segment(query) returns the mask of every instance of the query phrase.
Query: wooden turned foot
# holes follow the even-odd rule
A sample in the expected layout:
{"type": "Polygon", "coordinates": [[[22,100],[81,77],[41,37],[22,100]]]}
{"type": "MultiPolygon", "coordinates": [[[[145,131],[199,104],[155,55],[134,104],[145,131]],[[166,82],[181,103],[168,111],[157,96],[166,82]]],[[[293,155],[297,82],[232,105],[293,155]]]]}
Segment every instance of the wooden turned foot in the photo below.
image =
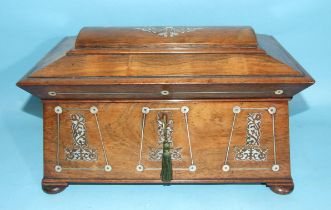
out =
{"type": "Polygon", "coordinates": [[[45,193],[52,194],[56,194],[61,192],[69,185],[66,183],[44,183],[43,181],[42,186],[42,188],[45,193]]]}
{"type": "Polygon", "coordinates": [[[272,191],[275,193],[282,195],[284,195],[288,194],[292,192],[294,188],[294,186],[293,182],[291,183],[277,183],[267,184],[267,185],[270,189],[272,191]]]}

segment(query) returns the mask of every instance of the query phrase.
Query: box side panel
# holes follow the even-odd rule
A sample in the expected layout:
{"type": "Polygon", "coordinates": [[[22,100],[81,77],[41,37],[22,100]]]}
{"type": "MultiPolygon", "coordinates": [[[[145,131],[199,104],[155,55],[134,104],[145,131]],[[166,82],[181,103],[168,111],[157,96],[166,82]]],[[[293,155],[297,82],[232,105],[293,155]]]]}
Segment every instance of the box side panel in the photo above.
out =
{"type": "Polygon", "coordinates": [[[246,182],[250,180],[256,180],[260,182],[271,179],[290,179],[288,111],[287,101],[256,101],[249,102],[231,101],[167,102],[163,101],[101,102],[50,102],[46,102],[44,108],[44,171],[46,179],[58,179],[70,182],[148,183],[161,183],[160,176],[162,153],[162,142],[159,131],[158,119],[160,115],[166,114],[171,122],[169,126],[170,132],[174,183],[225,182],[230,179],[234,182],[246,182]],[[189,111],[184,112],[182,107],[188,107],[189,111]],[[147,107],[144,112],[142,107],[147,107]]]}

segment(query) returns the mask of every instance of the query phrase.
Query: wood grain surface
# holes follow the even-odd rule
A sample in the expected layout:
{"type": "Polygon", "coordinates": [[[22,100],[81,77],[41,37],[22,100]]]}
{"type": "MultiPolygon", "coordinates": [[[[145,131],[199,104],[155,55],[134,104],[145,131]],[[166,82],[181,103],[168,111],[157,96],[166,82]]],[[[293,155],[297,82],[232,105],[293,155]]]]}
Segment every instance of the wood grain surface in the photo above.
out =
{"type": "MultiPolygon", "coordinates": [[[[44,104],[44,153],[45,179],[79,180],[107,180],[113,183],[134,180],[139,183],[160,183],[160,170],[137,172],[136,167],[139,160],[142,120],[142,107],[157,108],[179,108],[187,105],[190,109],[188,116],[188,123],[191,136],[193,159],[197,168],[196,172],[184,171],[174,171],[174,182],[212,182],[221,183],[225,180],[262,180],[272,179],[287,180],[291,179],[290,172],[287,101],[258,101],[254,102],[230,101],[200,101],[166,102],[134,101],[129,103],[125,102],[48,102],[44,104]],[[234,156],[234,146],[244,146],[246,140],[247,116],[249,112],[257,112],[262,114],[261,137],[261,147],[268,148],[268,156],[266,161],[259,162],[251,161],[235,161],[234,156]],[[98,153],[98,160],[94,162],[78,161],[69,161],[65,159],[65,149],[73,145],[70,114],[81,113],[86,117],[87,135],[89,142],[89,147],[96,149],[98,153]],[[238,116],[235,127],[229,155],[229,165],[234,168],[269,168],[265,170],[231,170],[227,172],[222,171],[229,139],[233,117],[232,108],[235,106],[250,108],[262,108],[274,106],[277,110],[275,121],[277,156],[277,161],[281,168],[277,173],[271,170],[273,163],[273,151],[272,118],[266,110],[243,110],[238,116]],[[57,139],[57,127],[56,114],[53,109],[57,106],[61,106],[64,110],[60,117],[60,147],[59,154],[61,166],[65,168],[87,168],[93,170],[64,170],[59,173],[54,170],[56,163],[57,139]],[[102,154],[102,148],[94,116],[87,110],[70,110],[74,109],[88,109],[92,106],[96,106],[100,110],[97,114],[109,162],[112,167],[112,172],[104,172],[105,160],[102,154]]],[[[174,161],[174,168],[187,168],[191,163],[184,116],[179,110],[167,111],[173,116],[174,124],[174,147],[182,149],[182,161],[174,161]]],[[[150,111],[146,117],[146,126],[144,130],[144,140],[142,156],[142,164],[147,168],[159,168],[162,162],[148,161],[148,152],[150,148],[160,147],[157,143],[157,125],[156,120],[158,111],[150,111]]]]}

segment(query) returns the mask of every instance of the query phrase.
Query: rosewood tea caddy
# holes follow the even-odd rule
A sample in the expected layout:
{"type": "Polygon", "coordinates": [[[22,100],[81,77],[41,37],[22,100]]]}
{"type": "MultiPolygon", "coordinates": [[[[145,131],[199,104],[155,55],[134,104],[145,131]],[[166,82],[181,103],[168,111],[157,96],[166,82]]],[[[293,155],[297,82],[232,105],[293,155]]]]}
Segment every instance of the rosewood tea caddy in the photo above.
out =
{"type": "Polygon", "coordinates": [[[193,183],[263,183],[276,193],[287,194],[293,190],[294,186],[290,170],[289,123],[288,101],[296,94],[315,82],[309,75],[273,37],[265,35],[256,35],[251,27],[117,27],[100,28],[83,28],[77,37],[66,37],[37,64],[35,68],[16,84],[41,99],[43,104],[44,142],[44,177],[42,181],[42,189],[48,193],[59,193],[72,183],[143,183],[162,184],[193,183]]]}

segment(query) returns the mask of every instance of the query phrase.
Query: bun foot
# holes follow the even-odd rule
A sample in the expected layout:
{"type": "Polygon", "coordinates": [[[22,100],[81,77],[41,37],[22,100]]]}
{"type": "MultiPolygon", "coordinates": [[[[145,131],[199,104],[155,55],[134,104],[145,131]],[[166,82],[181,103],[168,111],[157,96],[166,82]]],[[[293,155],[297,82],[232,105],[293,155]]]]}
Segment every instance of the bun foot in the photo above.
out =
{"type": "Polygon", "coordinates": [[[266,185],[270,188],[270,190],[277,194],[284,195],[286,195],[290,193],[294,190],[294,186],[293,182],[291,183],[271,183],[266,185]]]}
{"type": "Polygon", "coordinates": [[[44,183],[43,181],[42,185],[42,189],[45,193],[52,194],[56,194],[61,192],[69,185],[66,183],[44,183]]]}

